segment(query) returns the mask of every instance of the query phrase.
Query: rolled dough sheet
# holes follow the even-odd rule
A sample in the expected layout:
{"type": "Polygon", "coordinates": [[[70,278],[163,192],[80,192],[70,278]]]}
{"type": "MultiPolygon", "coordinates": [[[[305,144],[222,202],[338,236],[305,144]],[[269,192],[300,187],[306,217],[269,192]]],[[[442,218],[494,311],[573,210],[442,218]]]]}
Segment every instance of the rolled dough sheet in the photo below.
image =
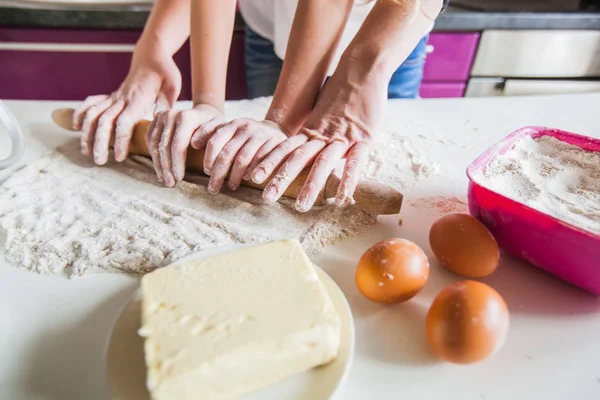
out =
{"type": "Polygon", "coordinates": [[[0,186],[0,226],[6,233],[5,256],[14,265],[44,274],[57,274],[66,272],[72,276],[81,276],[87,273],[105,271],[141,274],[170,263],[186,255],[209,247],[238,243],[261,243],[281,239],[294,238],[299,240],[309,255],[316,255],[327,244],[338,242],[346,237],[361,234],[376,222],[376,217],[352,207],[341,210],[328,205],[300,215],[292,209],[291,203],[263,204],[260,191],[244,187],[234,193],[210,195],[199,180],[207,178],[191,178],[173,190],[159,185],[153,170],[144,163],[128,160],[122,163],[111,162],[103,167],[98,167],[80,154],[78,142],[73,142],[18,171],[0,186]]]}

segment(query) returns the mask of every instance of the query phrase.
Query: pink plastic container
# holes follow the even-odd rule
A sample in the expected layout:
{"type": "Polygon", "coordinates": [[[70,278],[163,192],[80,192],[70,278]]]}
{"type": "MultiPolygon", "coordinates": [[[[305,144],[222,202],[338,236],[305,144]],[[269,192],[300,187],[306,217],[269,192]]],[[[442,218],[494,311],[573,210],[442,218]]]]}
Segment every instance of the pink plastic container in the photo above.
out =
{"type": "Polygon", "coordinates": [[[467,172],[470,181],[468,197],[470,213],[484,223],[493,234],[502,249],[529,262],[535,266],[600,297],[600,236],[559,220],[506,197],[478,184],[478,177],[496,154],[504,154],[512,149],[518,140],[525,136],[537,137],[549,135],[588,151],[600,152],[600,140],[555,129],[540,127],[525,127],[512,134],[485,152],[468,167],[467,172]]]}

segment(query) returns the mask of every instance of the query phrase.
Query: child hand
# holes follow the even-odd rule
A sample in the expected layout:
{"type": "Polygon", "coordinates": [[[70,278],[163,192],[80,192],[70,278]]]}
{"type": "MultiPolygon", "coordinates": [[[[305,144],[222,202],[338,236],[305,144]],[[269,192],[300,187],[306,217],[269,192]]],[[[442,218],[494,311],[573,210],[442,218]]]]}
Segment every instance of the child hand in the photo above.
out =
{"type": "Polygon", "coordinates": [[[207,190],[214,195],[219,192],[227,176],[227,172],[231,171],[228,181],[229,190],[238,190],[242,180],[249,180],[251,171],[263,158],[288,137],[285,131],[276,123],[268,120],[262,121],[241,118],[232,121],[216,130],[214,134],[207,143],[204,161],[205,173],[211,176],[207,190]]]}
{"type": "Polygon", "coordinates": [[[189,145],[196,149],[203,148],[217,127],[223,123],[223,114],[217,109],[207,104],[200,104],[189,110],[169,110],[158,113],[147,131],[146,139],[159,181],[164,182],[166,186],[173,187],[177,182],[182,180],[185,174],[185,170],[187,151],[189,145]]]}
{"type": "Polygon", "coordinates": [[[83,131],[81,139],[81,150],[84,155],[93,156],[95,164],[104,165],[108,160],[110,138],[115,137],[115,157],[116,161],[122,161],[127,157],[134,124],[156,105],[156,110],[165,109],[171,107],[178,97],[181,89],[181,75],[179,70],[170,55],[158,49],[150,49],[139,44],[134,53],[131,67],[129,73],[119,89],[110,95],[98,95],[88,97],[74,115],[73,120],[74,129],[83,131]]]}

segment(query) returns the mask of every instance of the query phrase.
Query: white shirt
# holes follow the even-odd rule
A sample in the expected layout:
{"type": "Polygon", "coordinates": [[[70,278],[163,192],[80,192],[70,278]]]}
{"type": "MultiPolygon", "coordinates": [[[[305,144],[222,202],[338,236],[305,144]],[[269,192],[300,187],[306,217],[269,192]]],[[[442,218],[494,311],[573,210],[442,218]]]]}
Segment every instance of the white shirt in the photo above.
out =
{"type": "MultiPolygon", "coordinates": [[[[239,9],[247,25],[259,35],[267,39],[273,43],[275,53],[280,59],[284,59],[288,41],[298,0],[239,0],[239,9]]],[[[363,5],[364,1],[359,1],[353,8],[343,34],[338,48],[329,71],[329,76],[333,73],[344,51],[348,46],[362,25],[375,3],[374,1],[363,5]]]]}

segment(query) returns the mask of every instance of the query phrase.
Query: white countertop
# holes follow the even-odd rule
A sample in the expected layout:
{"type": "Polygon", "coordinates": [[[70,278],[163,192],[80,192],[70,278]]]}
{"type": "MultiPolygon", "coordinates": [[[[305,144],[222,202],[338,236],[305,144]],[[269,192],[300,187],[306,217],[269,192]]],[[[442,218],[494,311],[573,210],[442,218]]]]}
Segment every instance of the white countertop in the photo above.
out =
{"type": "MultiPolygon", "coordinates": [[[[471,366],[458,366],[437,362],[429,352],[424,336],[424,318],[431,301],[443,286],[460,279],[440,268],[431,253],[427,239],[429,226],[439,214],[427,207],[411,205],[411,199],[435,195],[466,197],[467,181],[464,171],[467,165],[492,144],[523,125],[545,125],[600,138],[600,94],[551,97],[394,101],[389,104],[388,124],[405,135],[446,139],[456,145],[445,147],[439,139],[429,147],[430,153],[441,165],[440,174],[404,191],[406,199],[402,213],[403,225],[398,227],[397,217],[386,217],[363,237],[351,239],[327,251],[315,261],[338,283],[348,299],[355,317],[357,340],[355,363],[340,399],[487,399],[600,399],[600,300],[509,256],[504,256],[499,270],[485,280],[503,295],[511,311],[511,327],[506,345],[495,357],[471,366]],[[404,237],[421,245],[430,257],[432,268],[429,282],[422,293],[405,304],[386,307],[370,303],[359,294],[354,284],[354,267],[359,256],[375,242],[388,237],[404,237]]],[[[0,259],[0,400],[104,400],[110,397],[105,382],[103,353],[113,321],[137,285],[137,280],[128,276],[104,274],[70,280],[62,276],[42,276],[16,269],[0,259]]],[[[51,124],[50,111],[74,103],[24,102],[8,101],[8,105],[20,122],[27,137],[27,151],[20,165],[33,160],[70,136],[51,124]]],[[[0,172],[0,182],[9,175],[12,170],[0,172]]],[[[0,148],[6,144],[5,138],[0,138],[0,148]]]]}

